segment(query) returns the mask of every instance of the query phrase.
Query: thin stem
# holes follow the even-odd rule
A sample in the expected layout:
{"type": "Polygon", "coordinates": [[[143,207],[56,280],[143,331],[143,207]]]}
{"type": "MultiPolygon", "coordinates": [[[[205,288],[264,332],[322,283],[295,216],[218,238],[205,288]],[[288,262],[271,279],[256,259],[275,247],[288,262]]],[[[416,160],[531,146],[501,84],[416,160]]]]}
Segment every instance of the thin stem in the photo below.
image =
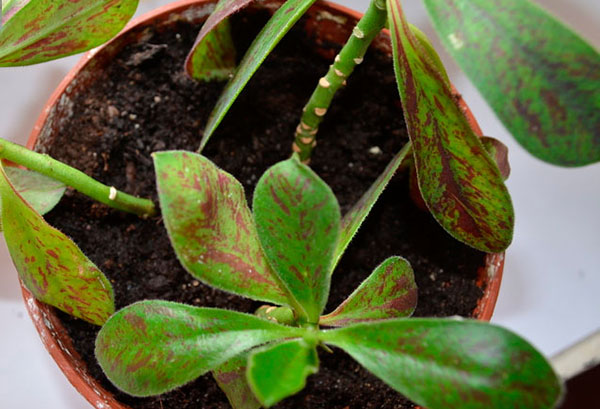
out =
{"type": "Polygon", "coordinates": [[[0,138],[0,158],[6,159],[59,181],[96,200],[111,207],[143,217],[148,217],[155,214],[156,210],[152,201],[148,199],[138,198],[105,185],[97,181],[80,171],[54,159],[47,155],[34,152],[21,146],[0,138]]]}
{"type": "Polygon", "coordinates": [[[320,124],[337,90],[346,83],[346,79],[350,76],[356,65],[360,64],[370,44],[385,25],[387,14],[384,0],[372,0],[367,10],[355,27],[352,34],[338,55],[325,76],[320,79],[318,85],[304,108],[301,121],[296,130],[293,150],[298,153],[302,162],[308,162],[313,148],[316,144],[316,135],[320,124]]]}

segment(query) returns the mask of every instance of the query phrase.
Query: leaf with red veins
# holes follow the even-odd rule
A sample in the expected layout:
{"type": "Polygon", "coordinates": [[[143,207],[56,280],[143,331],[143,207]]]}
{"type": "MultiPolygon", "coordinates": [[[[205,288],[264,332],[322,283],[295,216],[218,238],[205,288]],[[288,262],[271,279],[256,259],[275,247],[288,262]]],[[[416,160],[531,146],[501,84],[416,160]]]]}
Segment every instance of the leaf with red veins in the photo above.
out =
{"type": "Polygon", "coordinates": [[[456,103],[451,90],[439,71],[412,32],[404,17],[399,0],[388,0],[388,15],[392,38],[394,66],[408,131],[412,144],[419,187],[424,200],[435,219],[455,238],[482,251],[499,252],[507,248],[512,240],[514,221],[514,214],[511,200],[498,169],[473,131],[456,103]]]}
{"type": "Polygon", "coordinates": [[[34,64],[67,56],[87,50],[106,42],[117,34],[131,18],[137,8],[138,0],[89,0],[67,1],[45,0],[14,0],[3,8],[2,26],[0,28],[0,66],[14,66],[34,64]]]}
{"type": "Polygon", "coordinates": [[[0,165],[0,194],[2,205],[2,220],[7,246],[18,274],[25,285],[37,299],[79,318],[97,325],[102,325],[115,310],[113,292],[110,282],[67,236],[49,225],[44,220],[15,190],[0,165]]]}
{"type": "Polygon", "coordinates": [[[336,248],[340,229],[340,209],[333,192],[309,167],[299,162],[298,158],[294,157],[270,167],[259,180],[255,189],[253,201],[253,210],[259,238],[269,262],[299,304],[291,307],[301,308],[298,313],[310,322],[316,324],[328,298],[334,253],[336,248]]]}
{"type": "Polygon", "coordinates": [[[159,201],[165,225],[177,257],[187,271],[200,280],[217,288],[253,299],[279,304],[289,304],[287,297],[263,254],[241,184],[231,175],[223,171],[203,156],[191,152],[179,151],[168,151],[154,154],[159,201]]]}
{"type": "Polygon", "coordinates": [[[414,278],[413,271],[408,261],[400,257],[390,257],[377,267],[369,277],[344,301],[332,312],[320,318],[320,325],[341,327],[356,323],[411,316],[417,304],[417,288],[414,278]]]}

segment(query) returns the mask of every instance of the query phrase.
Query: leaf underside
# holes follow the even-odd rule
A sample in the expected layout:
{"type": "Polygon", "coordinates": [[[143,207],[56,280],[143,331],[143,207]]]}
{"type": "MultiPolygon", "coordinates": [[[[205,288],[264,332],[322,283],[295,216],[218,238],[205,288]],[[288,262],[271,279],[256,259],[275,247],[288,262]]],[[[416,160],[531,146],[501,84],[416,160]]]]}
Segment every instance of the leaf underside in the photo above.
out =
{"type": "Polygon", "coordinates": [[[90,0],[68,1],[44,0],[25,0],[12,3],[3,8],[2,25],[0,29],[0,66],[14,66],[34,64],[63,57],[87,50],[106,42],[119,32],[129,20],[137,8],[138,0],[90,0]]]}
{"type": "Polygon", "coordinates": [[[2,203],[2,223],[8,249],[18,274],[25,285],[37,299],[79,318],[97,325],[102,325],[114,311],[114,298],[111,284],[98,268],[94,265],[68,237],[46,223],[42,217],[18,195],[9,181],[2,166],[0,166],[0,195],[2,203]]]}
{"type": "Polygon", "coordinates": [[[56,206],[62,197],[66,189],[66,185],[56,180],[33,171],[12,167],[5,167],[4,170],[16,191],[21,195],[38,214],[44,215],[56,206]]]}
{"type": "Polygon", "coordinates": [[[263,406],[257,400],[248,384],[246,376],[248,353],[245,352],[229,360],[212,371],[213,376],[219,387],[226,395],[233,409],[258,409],[263,406]]]}
{"type": "Polygon", "coordinates": [[[345,300],[332,312],[320,318],[320,324],[330,326],[345,326],[355,323],[373,321],[384,319],[407,317],[413,313],[417,303],[417,288],[412,269],[408,261],[400,257],[390,257],[377,267],[369,277],[345,300]]]}
{"type": "Polygon", "coordinates": [[[258,236],[270,264],[285,284],[302,309],[299,314],[305,313],[310,323],[317,323],[328,298],[333,257],[339,234],[341,217],[338,203],[331,189],[308,167],[294,157],[270,167],[259,180],[255,189],[253,201],[253,210],[258,236]]]}
{"type": "Polygon", "coordinates": [[[425,0],[426,7],[446,48],[473,82],[518,142],[536,157],[554,164],[566,166],[579,166],[600,161],[600,54],[576,34],[536,5],[526,0],[455,0],[443,1],[425,0]]]}
{"type": "Polygon", "coordinates": [[[264,343],[286,338],[302,336],[305,330],[281,325],[246,314],[233,311],[208,308],[199,308],[167,301],[152,300],[135,303],[120,310],[111,317],[98,333],[95,351],[98,361],[108,378],[120,389],[134,396],[146,396],[157,395],[181,386],[218,367],[243,352],[264,343]]]}
{"type": "Polygon", "coordinates": [[[186,72],[193,78],[200,81],[227,80],[234,73],[236,62],[236,52],[231,35],[229,19],[224,21],[207,34],[190,52],[186,61],[186,72]]]}
{"type": "Polygon", "coordinates": [[[412,145],[420,191],[431,213],[442,226],[457,239],[482,251],[491,252],[502,252],[511,243],[514,223],[514,215],[511,200],[498,169],[471,128],[455,101],[451,90],[411,31],[404,17],[399,0],[388,0],[388,12],[393,48],[394,66],[405,117],[412,145]]]}
{"type": "Polygon", "coordinates": [[[322,337],[324,341],[343,349],[367,369],[395,389],[416,403],[430,409],[473,409],[510,408],[547,409],[553,407],[561,393],[560,382],[544,357],[524,340],[507,330],[493,325],[473,320],[460,320],[412,318],[380,321],[375,323],[360,324],[325,332],[322,337]]]}
{"type": "Polygon", "coordinates": [[[237,97],[258,68],[281,39],[312,4],[316,0],[287,0],[273,15],[253,41],[239,65],[234,77],[227,85],[223,91],[207,123],[199,150],[202,150],[237,97]]]}
{"type": "Polygon", "coordinates": [[[280,304],[289,304],[287,297],[275,280],[276,276],[270,267],[262,251],[242,186],[233,176],[221,170],[209,160],[198,154],[182,151],[167,151],[154,154],[159,200],[164,222],[172,245],[178,258],[186,270],[200,280],[218,288],[253,299],[280,304]]]}
{"type": "Polygon", "coordinates": [[[307,342],[302,338],[264,347],[251,353],[249,358],[247,374],[249,383],[257,398],[265,407],[269,407],[286,398],[302,390],[306,384],[306,379],[309,375],[314,374],[318,371],[319,361],[315,345],[307,342]]]}

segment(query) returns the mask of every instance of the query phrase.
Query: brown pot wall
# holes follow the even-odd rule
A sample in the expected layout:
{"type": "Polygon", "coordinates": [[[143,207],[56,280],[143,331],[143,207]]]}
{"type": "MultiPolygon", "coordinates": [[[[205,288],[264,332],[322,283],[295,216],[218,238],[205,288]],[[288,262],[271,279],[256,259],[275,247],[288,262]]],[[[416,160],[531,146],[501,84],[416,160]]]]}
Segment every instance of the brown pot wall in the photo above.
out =
{"type": "MultiPolygon", "coordinates": [[[[59,124],[69,116],[69,106],[72,96],[94,80],[94,71],[106,64],[124,45],[132,41],[140,41],[144,36],[144,26],[153,25],[165,25],[178,19],[184,19],[199,23],[204,20],[211,10],[215,0],[182,0],[153,11],[131,22],[119,36],[100,48],[86,53],[55,90],[37,121],[26,147],[42,152],[53,142],[53,136],[59,124]]],[[[26,288],[21,286],[26,307],[45,346],[67,378],[73,385],[96,409],[129,409],[129,407],[120,403],[95,380],[89,376],[85,364],[74,349],[70,339],[67,335],[53,308],[35,300],[26,288]]],[[[305,29],[318,37],[317,41],[343,43],[361,14],[342,6],[325,2],[319,2],[309,10],[305,29]]],[[[504,254],[489,254],[486,258],[486,263],[478,272],[479,279],[478,284],[484,289],[484,293],[472,315],[476,319],[487,320],[491,318],[498,295],[504,263],[504,254]]],[[[391,53],[388,34],[384,31],[375,42],[375,46],[391,53]]],[[[473,129],[481,136],[481,131],[475,120],[461,99],[460,103],[473,129]]],[[[261,3],[260,8],[279,3],[275,0],[261,3]]]]}

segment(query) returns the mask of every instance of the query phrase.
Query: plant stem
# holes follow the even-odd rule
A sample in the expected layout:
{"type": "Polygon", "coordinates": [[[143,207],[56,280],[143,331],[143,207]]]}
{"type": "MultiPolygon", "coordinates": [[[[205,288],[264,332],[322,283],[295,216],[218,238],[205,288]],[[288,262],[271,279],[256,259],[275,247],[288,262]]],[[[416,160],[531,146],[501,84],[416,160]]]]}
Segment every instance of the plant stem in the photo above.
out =
{"type": "Polygon", "coordinates": [[[362,62],[364,55],[370,44],[386,23],[387,16],[385,0],[372,0],[367,10],[355,27],[352,34],[338,55],[325,76],[320,79],[318,85],[304,108],[301,121],[296,130],[293,150],[299,154],[301,161],[309,162],[312,150],[316,144],[315,138],[320,124],[337,90],[346,83],[346,79],[350,76],[356,66],[362,62]]]}
{"type": "Polygon", "coordinates": [[[6,159],[59,181],[96,200],[111,207],[143,217],[148,217],[157,213],[154,204],[150,199],[138,198],[105,185],[97,181],[80,171],[54,159],[47,155],[35,152],[0,138],[0,158],[6,159]]]}

